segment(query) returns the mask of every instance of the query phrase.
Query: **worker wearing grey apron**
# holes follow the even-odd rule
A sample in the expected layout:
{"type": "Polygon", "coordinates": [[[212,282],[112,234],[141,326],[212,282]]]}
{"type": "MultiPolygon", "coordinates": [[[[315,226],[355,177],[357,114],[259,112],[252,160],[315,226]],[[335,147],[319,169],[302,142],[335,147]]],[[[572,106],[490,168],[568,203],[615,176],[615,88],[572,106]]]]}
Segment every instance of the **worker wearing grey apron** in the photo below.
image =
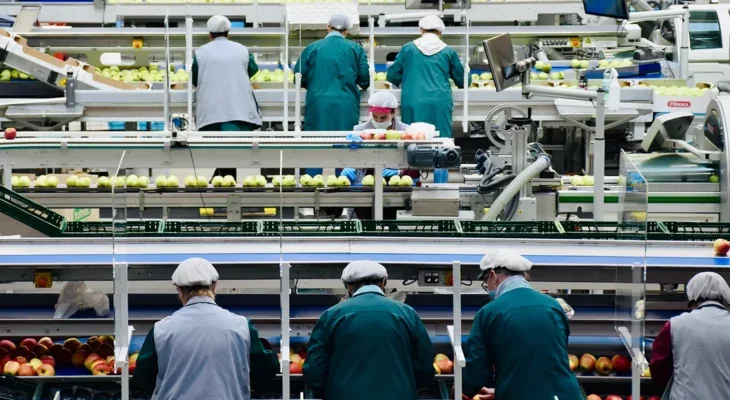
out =
{"type": "MultiPolygon", "coordinates": [[[[206,24],[212,40],[195,51],[192,70],[192,82],[196,89],[196,125],[199,131],[251,131],[261,128],[262,118],[249,78],[258,72],[258,67],[253,56],[244,45],[227,39],[232,23],[224,16],[218,15],[210,18],[206,24]]],[[[236,169],[217,169],[213,176],[231,175],[236,178],[236,169]]]]}
{"type": "Polygon", "coordinates": [[[730,302],[730,288],[723,277],[713,272],[703,272],[694,276],[685,287],[691,311],[672,318],[665,324],[653,343],[650,367],[652,379],[659,388],[666,388],[663,399],[668,400],[699,399],[726,399],[730,397],[730,312],[727,307],[730,302]]]}

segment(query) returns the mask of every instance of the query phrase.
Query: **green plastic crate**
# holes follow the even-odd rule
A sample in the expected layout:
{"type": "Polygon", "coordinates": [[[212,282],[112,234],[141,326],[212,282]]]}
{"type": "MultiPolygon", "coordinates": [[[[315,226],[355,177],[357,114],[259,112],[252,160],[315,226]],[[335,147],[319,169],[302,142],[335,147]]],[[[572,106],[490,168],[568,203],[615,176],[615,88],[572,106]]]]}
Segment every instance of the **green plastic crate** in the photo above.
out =
{"type": "Polygon", "coordinates": [[[115,235],[120,236],[163,236],[165,222],[160,220],[150,220],[148,221],[129,221],[117,223],[116,227],[112,225],[112,221],[94,222],[68,222],[65,230],[63,236],[84,237],[111,237],[115,235]]]}
{"type": "Polygon", "coordinates": [[[667,234],[657,238],[657,240],[694,241],[713,241],[717,239],[722,238],[730,240],[730,223],[715,223],[705,222],[701,223],[693,222],[663,222],[659,224],[666,228],[667,234]]]}
{"type": "Polygon", "coordinates": [[[522,222],[496,221],[461,221],[460,224],[464,235],[472,237],[509,238],[561,238],[563,233],[561,225],[555,221],[522,222]]]}
{"type": "Polygon", "coordinates": [[[277,236],[280,234],[291,236],[327,235],[336,236],[346,236],[359,234],[360,230],[360,221],[331,220],[333,221],[280,221],[263,221],[262,234],[268,236],[277,236]]]}
{"type": "Polygon", "coordinates": [[[222,222],[176,221],[167,221],[165,224],[165,230],[164,232],[166,236],[238,236],[255,236],[260,235],[262,228],[260,221],[222,222]]]}
{"type": "Polygon", "coordinates": [[[646,240],[648,236],[647,232],[652,229],[651,226],[656,226],[655,223],[635,222],[623,222],[619,223],[615,222],[583,221],[567,221],[561,222],[564,232],[564,237],[568,239],[593,239],[616,240],[646,240]]]}
{"type": "Polygon", "coordinates": [[[461,225],[457,221],[451,220],[429,220],[411,221],[389,220],[369,220],[367,221],[361,221],[363,235],[407,236],[427,236],[436,237],[441,236],[445,237],[452,236],[460,236],[462,233],[461,225]]]}
{"type": "Polygon", "coordinates": [[[66,219],[61,215],[3,186],[0,186],[0,212],[48,236],[57,237],[61,235],[66,226],[66,219]]]}

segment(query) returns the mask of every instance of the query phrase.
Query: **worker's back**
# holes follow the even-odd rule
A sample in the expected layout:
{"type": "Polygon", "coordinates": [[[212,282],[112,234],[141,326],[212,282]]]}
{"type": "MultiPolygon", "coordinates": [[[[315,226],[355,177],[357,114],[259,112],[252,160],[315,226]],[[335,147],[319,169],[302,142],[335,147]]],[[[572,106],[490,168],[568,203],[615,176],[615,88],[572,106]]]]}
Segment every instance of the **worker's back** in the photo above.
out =
{"type": "Polygon", "coordinates": [[[674,369],[674,382],[672,386],[669,400],[726,398],[730,397],[730,312],[718,303],[714,302],[706,302],[699,308],[689,313],[685,313],[670,320],[674,369]]]}
{"type": "Polygon", "coordinates": [[[329,400],[383,400],[392,399],[405,400],[417,398],[417,388],[429,384],[433,377],[433,348],[419,317],[411,307],[389,299],[380,293],[366,292],[355,296],[326,311],[320,319],[310,342],[310,351],[304,367],[304,373],[307,384],[319,395],[329,400]]]}
{"type": "Polygon", "coordinates": [[[361,46],[354,42],[346,39],[337,33],[332,33],[327,37],[306,47],[295,67],[295,71],[302,73],[302,85],[307,89],[305,115],[305,130],[311,131],[318,130],[349,130],[359,122],[360,112],[360,88],[365,89],[369,88],[369,74],[367,61],[364,51],[361,46]]]}
{"type": "Polygon", "coordinates": [[[182,308],[169,317],[156,323],[154,329],[154,340],[158,362],[158,372],[157,383],[153,399],[158,400],[241,399],[250,399],[249,364],[249,356],[251,345],[247,319],[234,314],[216,305],[212,299],[205,297],[194,297],[182,308]]]}
{"type": "Polygon", "coordinates": [[[450,58],[455,56],[458,62],[458,56],[453,48],[447,47],[434,55],[424,55],[412,41],[402,47],[399,55],[402,54],[403,68],[402,82],[399,87],[410,95],[401,99],[402,106],[447,100],[452,101],[452,90],[449,80],[452,74],[450,68],[452,64],[450,58]]]}
{"type": "Polygon", "coordinates": [[[495,394],[498,399],[521,400],[544,399],[580,400],[582,396],[577,380],[569,368],[567,348],[569,332],[568,321],[562,308],[556,300],[529,287],[523,287],[510,290],[502,294],[479,311],[474,329],[481,329],[480,338],[486,342],[483,344],[493,366],[496,380],[495,394]]]}
{"type": "Polygon", "coordinates": [[[197,49],[195,55],[198,66],[198,76],[196,96],[196,123],[198,128],[217,123],[240,121],[260,126],[262,122],[258,105],[255,99],[248,74],[249,52],[245,46],[222,37],[219,37],[197,49]]]}

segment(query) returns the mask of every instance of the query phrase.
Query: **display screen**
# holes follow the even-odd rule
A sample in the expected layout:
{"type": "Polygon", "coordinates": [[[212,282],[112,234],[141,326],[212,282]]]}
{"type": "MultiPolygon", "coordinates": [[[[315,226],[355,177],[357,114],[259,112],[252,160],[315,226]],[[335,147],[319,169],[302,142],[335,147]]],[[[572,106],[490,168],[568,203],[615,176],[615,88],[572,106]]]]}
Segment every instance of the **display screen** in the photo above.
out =
{"type": "Polygon", "coordinates": [[[625,0],[583,0],[585,13],[591,15],[602,16],[620,19],[629,19],[628,8],[625,0]]]}

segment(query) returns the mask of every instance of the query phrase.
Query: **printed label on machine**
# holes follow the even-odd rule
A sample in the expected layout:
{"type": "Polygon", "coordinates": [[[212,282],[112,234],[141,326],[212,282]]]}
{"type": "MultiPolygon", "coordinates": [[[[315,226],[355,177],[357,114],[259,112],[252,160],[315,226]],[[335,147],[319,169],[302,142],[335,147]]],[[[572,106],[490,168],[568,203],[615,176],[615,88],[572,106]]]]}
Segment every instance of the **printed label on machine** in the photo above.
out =
{"type": "Polygon", "coordinates": [[[688,101],[669,101],[667,104],[668,107],[675,108],[689,108],[693,105],[688,101]]]}

